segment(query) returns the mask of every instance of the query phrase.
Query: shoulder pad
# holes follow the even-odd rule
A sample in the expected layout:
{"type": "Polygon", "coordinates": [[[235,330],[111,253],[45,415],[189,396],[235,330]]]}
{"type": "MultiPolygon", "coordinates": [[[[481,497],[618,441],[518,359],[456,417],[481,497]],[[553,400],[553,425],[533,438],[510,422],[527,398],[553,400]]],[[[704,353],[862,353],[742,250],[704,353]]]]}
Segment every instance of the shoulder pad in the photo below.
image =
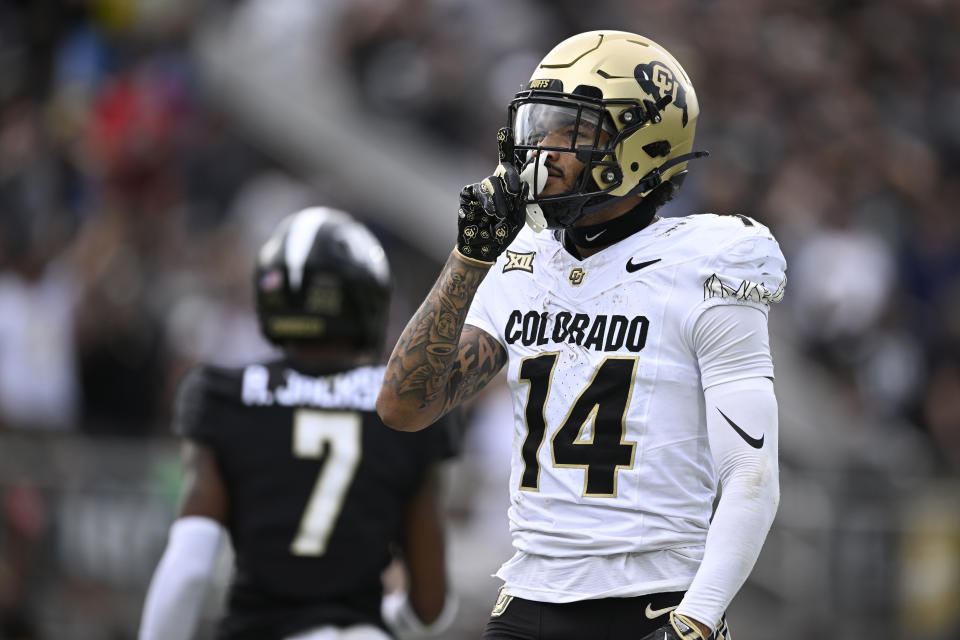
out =
{"type": "Polygon", "coordinates": [[[173,420],[173,430],[176,435],[199,439],[209,438],[212,434],[213,420],[218,401],[228,394],[231,387],[231,379],[238,377],[224,370],[205,365],[198,365],[188,371],[179,383],[174,401],[173,420]]]}
{"type": "Polygon", "coordinates": [[[778,243],[768,228],[749,217],[740,215],[714,216],[707,222],[712,232],[713,242],[709,249],[714,255],[710,263],[710,271],[704,281],[704,299],[717,298],[740,302],[753,302],[766,306],[783,300],[786,283],[786,262],[778,243]]]}

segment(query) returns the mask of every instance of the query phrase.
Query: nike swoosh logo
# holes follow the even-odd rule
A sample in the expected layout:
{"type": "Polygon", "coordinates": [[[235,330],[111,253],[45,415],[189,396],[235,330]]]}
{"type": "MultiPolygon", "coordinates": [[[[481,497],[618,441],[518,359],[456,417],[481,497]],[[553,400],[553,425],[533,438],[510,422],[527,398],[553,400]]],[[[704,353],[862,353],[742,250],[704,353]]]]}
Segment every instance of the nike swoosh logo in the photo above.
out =
{"type": "Polygon", "coordinates": [[[735,423],[718,408],[717,410],[735,431],[753,448],[760,449],[763,445],[765,436],[762,435],[759,439],[751,437],[745,432],[735,423]]]}
{"type": "Polygon", "coordinates": [[[664,615],[677,608],[678,605],[676,605],[660,609],[653,610],[650,603],[648,603],[645,610],[645,614],[648,619],[653,619],[664,615]]]}
{"type": "Polygon", "coordinates": [[[591,236],[586,235],[584,236],[586,240],[591,242],[598,238],[599,237],[604,233],[605,233],[605,228],[604,230],[598,231],[595,235],[591,236]]]}
{"type": "Polygon", "coordinates": [[[661,261],[661,259],[656,259],[643,262],[639,263],[632,263],[632,256],[628,261],[626,265],[626,270],[631,273],[635,272],[646,267],[661,261]]]}

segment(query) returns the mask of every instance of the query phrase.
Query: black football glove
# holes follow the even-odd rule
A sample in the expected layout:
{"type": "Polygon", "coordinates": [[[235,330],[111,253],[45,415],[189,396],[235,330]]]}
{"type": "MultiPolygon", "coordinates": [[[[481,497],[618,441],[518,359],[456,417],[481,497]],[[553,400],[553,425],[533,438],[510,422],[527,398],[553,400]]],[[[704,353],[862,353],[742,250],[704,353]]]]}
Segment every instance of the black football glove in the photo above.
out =
{"type": "MultiPolygon", "coordinates": [[[[653,632],[645,636],[642,640],[725,640],[725,634],[721,633],[719,629],[705,638],[701,634],[688,618],[671,611],[668,622],[653,632]]],[[[725,629],[725,625],[720,626],[725,629]]]]}
{"type": "Polygon", "coordinates": [[[516,165],[512,132],[508,127],[498,130],[499,164],[493,175],[480,182],[465,186],[461,191],[458,221],[457,250],[462,256],[491,265],[514,239],[525,222],[525,209],[528,187],[521,179],[516,165]]]}

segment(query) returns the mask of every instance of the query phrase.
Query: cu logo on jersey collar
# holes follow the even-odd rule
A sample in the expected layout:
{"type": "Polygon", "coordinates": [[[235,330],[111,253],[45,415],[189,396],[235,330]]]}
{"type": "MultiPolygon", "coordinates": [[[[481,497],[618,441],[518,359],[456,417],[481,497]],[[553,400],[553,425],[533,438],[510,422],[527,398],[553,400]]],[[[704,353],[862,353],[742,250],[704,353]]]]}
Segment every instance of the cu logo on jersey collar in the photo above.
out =
{"type": "Polygon", "coordinates": [[[579,286],[582,282],[585,276],[585,272],[583,268],[579,267],[575,267],[571,269],[568,278],[573,286],[579,286]]]}

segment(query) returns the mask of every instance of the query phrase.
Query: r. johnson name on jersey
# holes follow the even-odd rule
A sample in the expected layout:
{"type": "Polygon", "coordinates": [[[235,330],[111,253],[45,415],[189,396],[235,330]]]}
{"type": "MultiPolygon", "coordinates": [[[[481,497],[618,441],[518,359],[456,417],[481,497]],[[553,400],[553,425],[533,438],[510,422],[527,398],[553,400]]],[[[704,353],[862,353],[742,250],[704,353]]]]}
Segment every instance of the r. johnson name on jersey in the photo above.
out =
{"type": "Polygon", "coordinates": [[[280,379],[272,378],[268,368],[260,364],[252,364],[243,369],[241,398],[245,405],[258,406],[310,406],[318,408],[333,407],[369,411],[374,411],[376,398],[384,374],[384,367],[363,367],[329,376],[308,376],[291,369],[283,369],[280,379]]]}

